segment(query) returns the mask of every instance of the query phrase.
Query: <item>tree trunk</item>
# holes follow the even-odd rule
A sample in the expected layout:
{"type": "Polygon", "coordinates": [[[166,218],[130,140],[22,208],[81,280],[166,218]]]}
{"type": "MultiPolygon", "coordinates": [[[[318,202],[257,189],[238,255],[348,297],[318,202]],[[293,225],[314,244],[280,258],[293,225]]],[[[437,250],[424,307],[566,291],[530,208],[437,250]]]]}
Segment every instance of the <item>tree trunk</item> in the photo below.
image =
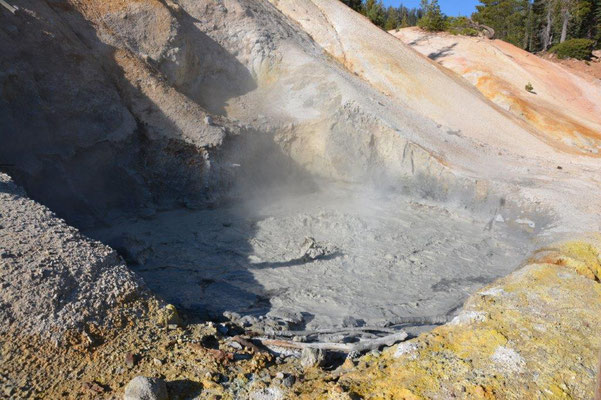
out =
{"type": "Polygon", "coordinates": [[[528,8],[528,19],[526,31],[525,49],[526,49],[530,52],[534,51],[533,50],[533,39],[535,35],[534,20],[533,10],[533,6],[530,2],[528,8]]]}
{"type": "Polygon", "coordinates": [[[562,30],[561,34],[560,43],[563,43],[566,39],[567,37],[568,25],[570,17],[569,9],[565,8],[563,9],[562,10],[562,20],[563,18],[562,26],[562,30]]]}
{"type": "Polygon", "coordinates": [[[543,32],[543,50],[545,51],[549,49],[551,38],[552,18],[552,14],[551,5],[548,5],[547,15],[546,20],[546,26],[543,32]]]}

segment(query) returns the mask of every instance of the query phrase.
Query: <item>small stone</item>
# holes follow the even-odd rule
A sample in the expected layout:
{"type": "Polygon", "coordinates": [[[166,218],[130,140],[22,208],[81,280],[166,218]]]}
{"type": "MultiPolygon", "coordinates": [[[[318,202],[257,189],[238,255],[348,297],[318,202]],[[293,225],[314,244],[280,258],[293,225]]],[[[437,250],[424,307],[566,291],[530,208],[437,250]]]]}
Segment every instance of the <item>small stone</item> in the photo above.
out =
{"type": "Polygon", "coordinates": [[[153,364],[158,367],[162,366],[164,363],[163,361],[157,358],[153,358],[153,364]]]}
{"type": "Polygon", "coordinates": [[[81,334],[83,342],[88,347],[93,345],[94,341],[93,339],[87,332],[83,331],[81,334]]]}
{"type": "Polygon", "coordinates": [[[344,388],[343,388],[339,385],[335,385],[332,389],[333,392],[339,393],[343,393],[345,392],[344,388]]]}
{"type": "Polygon", "coordinates": [[[209,125],[213,125],[213,118],[212,120],[211,116],[206,115],[208,116],[205,116],[204,120],[205,124],[209,125]]]}
{"type": "Polygon", "coordinates": [[[130,381],[125,388],[124,400],[168,400],[168,395],[166,383],[161,379],[155,378],[149,378],[141,376],[137,376],[130,381]]]}
{"type": "Polygon", "coordinates": [[[347,357],[344,362],[339,368],[343,370],[349,370],[354,368],[356,364],[356,363],[354,360],[347,357]]]}
{"type": "Polygon", "coordinates": [[[336,248],[329,244],[318,243],[314,238],[310,237],[306,237],[305,240],[301,246],[301,250],[298,258],[303,260],[307,262],[315,260],[323,257],[332,255],[336,252],[336,248]]]}
{"type": "Polygon", "coordinates": [[[231,347],[237,350],[242,350],[243,347],[242,346],[240,343],[233,341],[229,341],[228,344],[231,347]]]}
{"type": "Polygon", "coordinates": [[[258,323],[258,319],[256,317],[248,315],[249,316],[245,316],[239,319],[238,323],[242,325],[244,327],[249,327],[257,323],[258,323]]]}
{"type": "MultiPolygon", "coordinates": [[[[267,315],[268,318],[276,320],[280,320],[287,323],[292,326],[301,326],[304,321],[304,316],[299,312],[293,309],[285,308],[278,308],[278,309],[270,311],[267,315]]],[[[263,315],[259,318],[264,317],[263,315]]]]}
{"type": "Polygon", "coordinates": [[[14,392],[15,390],[13,386],[5,386],[3,390],[6,396],[11,396],[14,392]]]}
{"type": "Polygon", "coordinates": [[[223,335],[227,335],[229,331],[228,327],[223,324],[219,324],[216,329],[217,329],[218,332],[223,335]]]}
{"type": "Polygon", "coordinates": [[[85,390],[94,394],[101,394],[105,392],[105,389],[97,383],[95,382],[86,382],[82,385],[85,390]]]}
{"type": "Polygon", "coordinates": [[[280,380],[284,379],[284,373],[280,371],[281,372],[277,372],[275,377],[278,379],[280,379],[280,380]]]}
{"type": "Polygon", "coordinates": [[[169,330],[174,330],[178,328],[178,325],[176,324],[170,324],[167,326],[169,330]]]}
{"type": "Polygon", "coordinates": [[[323,365],[325,361],[325,353],[322,349],[305,348],[302,352],[300,361],[301,365],[305,368],[319,367],[323,365]]]}
{"type": "Polygon", "coordinates": [[[272,387],[268,387],[250,392],[248,398],[251,400],[277,400],[284,399],[284,395],[281,390],[282,389],[272,387]]]}
{"type": "Polygon", "coordinates": [[[165,326],[169,327],[170,325],[181,326],[184,324],[175,306],[169,304],[162,309],[159,313],[159,325],[165,326]]]}
{"type": "Polygon", "coordinates": [[[290,388],[294,385],[296,381],[296,377],[293,375],[289,375],[282,380],[282,383],[285,387],[290,388]]]}
{"type": "MultiPolygon", "coordinates": [[[[241,315],[235,312],[225,311],[223,314],[224,317],[231,321],[236,321],[240,319],[241,317],[241,315]]],[[[223,226],[232,226],[232,224],[228,222],[229,223],[223,223],[223,226]]]]}
{"type": "Polygon", "coordinates": [[[125,364],[128,368],[132,368],[135,366],[136,362],[136,358],[134,354],[130,352],[125,355],[125,364]]]}

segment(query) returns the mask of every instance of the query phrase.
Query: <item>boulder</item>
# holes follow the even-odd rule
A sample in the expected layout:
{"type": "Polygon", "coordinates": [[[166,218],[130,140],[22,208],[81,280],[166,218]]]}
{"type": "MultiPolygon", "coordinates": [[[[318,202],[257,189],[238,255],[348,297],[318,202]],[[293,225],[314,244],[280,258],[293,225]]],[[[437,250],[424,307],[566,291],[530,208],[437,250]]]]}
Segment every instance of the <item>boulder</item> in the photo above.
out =
{"type": "Polygon", "coordinates": [[[307,369],[309,368],[322,366],[325,362],[326,356],[325,352],[321,349],[305,348],[302,352],[300,361],[302,366],[307,369]]]}
{"type": "Polygon", "coordinates": [[[154,378],[149,378],[141,376],[137,376],[128,383],[125,389],[124,400],[168,400],[168,393],[166,384],[162,379],[154,378]]]}

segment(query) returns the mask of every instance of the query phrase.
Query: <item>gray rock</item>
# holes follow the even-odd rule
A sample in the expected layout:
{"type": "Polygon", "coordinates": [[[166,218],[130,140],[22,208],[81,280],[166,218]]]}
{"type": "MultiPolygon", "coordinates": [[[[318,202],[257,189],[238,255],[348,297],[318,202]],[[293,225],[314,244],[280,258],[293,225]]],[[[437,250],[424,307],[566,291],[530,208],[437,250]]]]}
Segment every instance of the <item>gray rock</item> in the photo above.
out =
{"type": "Polygon", "coordinates": [[[137,376],[128,383],[125,389],[124,400],[168,400],[168,393],[166,385],[162,379],[154,378],[149,378],[141,376],[137,376]]]}
{"type": "Polygon", "coordinates": [[[293,386],[296,381],[296,377],[293,375],[288,375],[290,376],[286,376],[282,381],[282,383],[285,387],[290,388],[293,386]]]}
{"type": "Polygon", "coordinates": [[[223,324],[218,324],[216,328],[219,333],[223,335],[227,335],[229,331],[228,327],[227,326],[223,324]]]}
{"type": "Polygon", "coordinates": [[[319,367],[323,365],[325,361],[326,354],[323,350],[319,349],[306,348],[302,351],[300,363],[304,368],[319,367]]]}
{"type": "Polygon", "coordinates": [[[299,258],[307,262],[323,257],[328,256],[333,254],[337,251],[336,247],[328,243],[321,243],[317,242],[314,238],[310,237],[306,237],[301,247],[299,258]]]}
{"type": "Polygon", "coordinates": [[[287,308],[278,308],[267,313],[268,318],[276,320],[280,320],[293,326],[300,326],[304,322],[304,318],[301,312],[293,309],[287,308]]]}
{"type": "Polygon", "coordinates": [[[162,308],[159,313],[158,320],[159,325],[166,326],[170,329],[176,329],[179,326],[183,326],[183,321],[178,312],[175,306],[171,304],[169,304],[162,308]],[[172,328],[170,326],[171,324],[175,326],[172,328]]]}
{"type": "Polygon", "coordinates": [[[238,323],[242,325],[244,327],[249,327],[257,323],[258,321],[259,320],[255,317],[250,315],[248,315],[239,319],[238,323]]]}
{"type": "Polygon", "coordinates": [[[242,346],[240,343],[233,341],[228,341],[228,345],[233,348],[237,350],[242,350],[243,347],[242,346]]]}
{"type": "Polygon", "coordinates": [[[343,319],[343,326],[348,328],[364,326],[365,325],[365,321],[361,319],[357,319],[352,316],[348,316],[343,319]]]}

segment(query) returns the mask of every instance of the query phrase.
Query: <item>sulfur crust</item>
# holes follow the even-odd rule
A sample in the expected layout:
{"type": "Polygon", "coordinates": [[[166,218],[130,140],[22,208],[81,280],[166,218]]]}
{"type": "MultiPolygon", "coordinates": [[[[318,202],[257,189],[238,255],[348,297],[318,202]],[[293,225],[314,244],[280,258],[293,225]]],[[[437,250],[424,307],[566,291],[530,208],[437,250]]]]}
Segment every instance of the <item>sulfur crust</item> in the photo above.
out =
{"type": "MultiPolygon", "coordinates": [[[[488,399],[517,399],[536,398],[577,399],[592,398],[595,379],[598,351],[601,346],[601,286],[598,282],[600,267],[600,235],[590,235],[584,239],[565,242],[557,245],[551,254],[530,263],[511,275],[496,282],[470,297],[463,312],[485,315],[485,319],[442,326],[413,340],[410,351],[395,358],[396,346],[378,356],[366,355],[355,368],[342,376],[338,383],[353,393],[367,399],[440,399],[451,398],[488,399]],[[492,356],[501,348],[515,352],[524,363],[517,365],[499,365],[492,356]]],[[[300,398],[328,399],[335,386],[322,378],[309,382],[300,398]]]]}

